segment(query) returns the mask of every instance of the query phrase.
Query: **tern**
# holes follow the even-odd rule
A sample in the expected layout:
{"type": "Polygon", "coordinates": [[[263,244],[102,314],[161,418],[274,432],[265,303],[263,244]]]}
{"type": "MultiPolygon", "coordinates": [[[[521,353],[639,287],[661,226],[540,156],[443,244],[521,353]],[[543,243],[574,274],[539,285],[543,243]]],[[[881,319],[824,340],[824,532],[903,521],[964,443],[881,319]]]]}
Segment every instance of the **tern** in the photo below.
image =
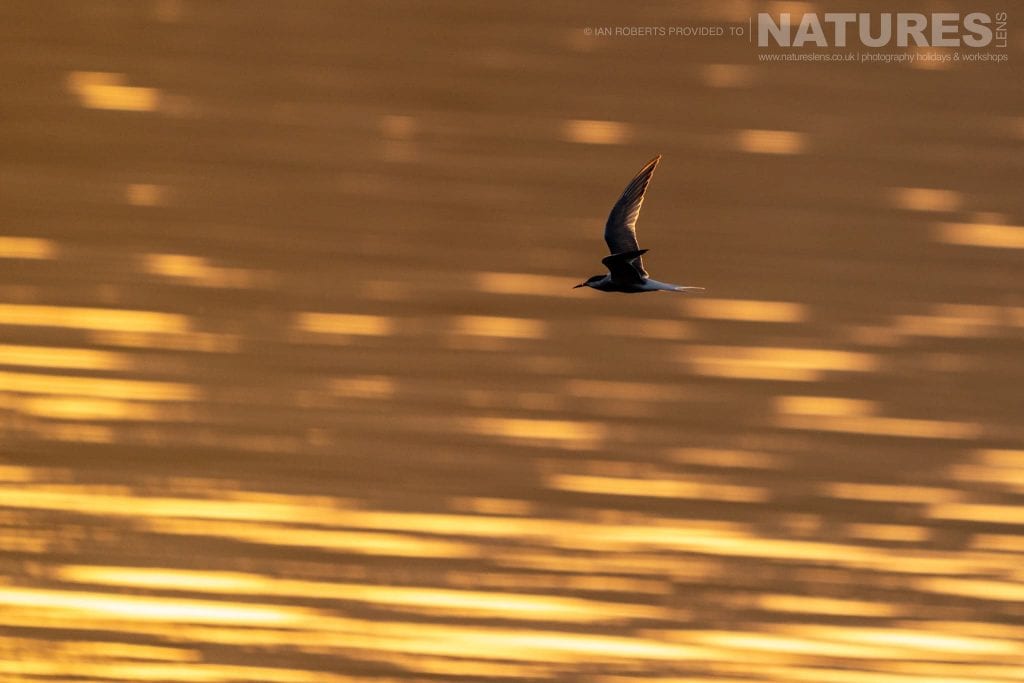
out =
{"type": "Polygon", "coordinates": [[[682,286],[661,282],[650,278],[644,267],[642,257],[648,250],[639,248],[636,233],[636,223],[647,188],[661,158],[660,154],[646,164],[629,183],[611,211],[606,224],[604,238],[610,250],[610,255],[601,260],[610,273],[602,275],[594,275],[573,288],[588,287],[606,292],[637,293],[656,291],[691,292],[703,292],[703,287],[682,286]]]}

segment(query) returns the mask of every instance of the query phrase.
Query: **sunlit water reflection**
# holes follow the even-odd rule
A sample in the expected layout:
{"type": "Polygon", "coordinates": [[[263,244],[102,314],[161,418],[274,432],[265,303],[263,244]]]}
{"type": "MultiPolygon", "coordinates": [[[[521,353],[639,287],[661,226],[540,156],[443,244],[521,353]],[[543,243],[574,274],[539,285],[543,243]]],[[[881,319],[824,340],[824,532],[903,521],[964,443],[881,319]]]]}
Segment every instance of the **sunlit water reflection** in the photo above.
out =
{"type": "MultiPolygon", "coordinates": [[[[535,6],[514,21],[494,7],[378,17],[366,7],[234,8],[161,0],[137,5],[71,4],[66,24],[22,6],[0,11],[17,35],[0,45],[0,65],[26,87],[6,91],[0,266],[0,679],[37,680],[330,682],[422,680],[754,681],[991,683],[1024,679],[1024,438],[1020,421],[1024,319],[1019,91],[1005,67],[959,67],[928,73],[896,67],[757,65],[741,44],[582,40],[579,25],[627,22],[612,5],[577,18],[535,6]],[[666,154],[639,226],[653,272],[709,287],[706,298],[604,295],[569,288],[600,267],[602,215],[631,170],[654,152],[666,154]],[[950,109],[949,92],[977,94],[950,109]]],[[[732,4],[669,10],[673,21],[744,21],[732,4]]]]}

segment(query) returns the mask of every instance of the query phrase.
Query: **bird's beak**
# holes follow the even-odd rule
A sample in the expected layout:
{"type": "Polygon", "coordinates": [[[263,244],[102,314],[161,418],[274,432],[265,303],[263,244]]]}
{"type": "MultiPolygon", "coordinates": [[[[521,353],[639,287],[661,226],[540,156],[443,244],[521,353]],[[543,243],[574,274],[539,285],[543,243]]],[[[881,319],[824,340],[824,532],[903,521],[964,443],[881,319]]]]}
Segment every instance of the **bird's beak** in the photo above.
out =
{"type": "Polygon", "coordinates": [[[586,284],[585,283],[581,283],[572,287],[573,289],[582,287],[586,284]]]}

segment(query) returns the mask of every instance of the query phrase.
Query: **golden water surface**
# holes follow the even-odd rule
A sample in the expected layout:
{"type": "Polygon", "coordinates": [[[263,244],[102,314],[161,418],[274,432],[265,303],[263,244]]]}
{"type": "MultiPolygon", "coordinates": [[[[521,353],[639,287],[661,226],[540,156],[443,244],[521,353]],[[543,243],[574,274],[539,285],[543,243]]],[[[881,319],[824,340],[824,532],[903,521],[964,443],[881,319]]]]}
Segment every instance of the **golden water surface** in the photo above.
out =
{"type": "Polygon", "coordinates": [[[459,681],[1004,683],[1024,680],[1024,113],[1020,40],[1011,32],[1010,62],[923,69],[902,65],[761,63],[745,40],[586,36],[584,27],[737,23],[759,10],[818,11],[814,3],[582,4],[243,2],[8,2],[0,11],[0,140],[0,681],[264,682],[459,681]],[[603,218],[630,176],[656,153],[665,154],[638,225],[654,277],[709,289],[705,297],[612,295],[570,287],[601,270],[603,218]]]}

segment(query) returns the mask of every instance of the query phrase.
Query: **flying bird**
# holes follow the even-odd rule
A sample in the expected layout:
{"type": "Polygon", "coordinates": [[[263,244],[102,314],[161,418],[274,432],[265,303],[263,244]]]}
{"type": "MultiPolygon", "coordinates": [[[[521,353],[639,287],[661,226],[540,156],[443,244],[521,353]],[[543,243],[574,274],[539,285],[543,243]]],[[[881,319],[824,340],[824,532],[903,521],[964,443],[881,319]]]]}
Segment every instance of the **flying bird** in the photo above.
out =
{"type": "Polygon", "coordinates": [[[697,292],[705,291],[702,287],[681,286],[662,282],[650,278],[644,267],[642,256],[649,250],[639,248],[636,233],[636,223],[648,186],[662,155],[658,155],[646,164],[627,186],[611,211],[606,224],[604,237],[611,253],[601,261],[608,269],[608,274],[592,276],[573,288],[588,287],[607,292],[637,293],[654,291],[697,292]]]}

